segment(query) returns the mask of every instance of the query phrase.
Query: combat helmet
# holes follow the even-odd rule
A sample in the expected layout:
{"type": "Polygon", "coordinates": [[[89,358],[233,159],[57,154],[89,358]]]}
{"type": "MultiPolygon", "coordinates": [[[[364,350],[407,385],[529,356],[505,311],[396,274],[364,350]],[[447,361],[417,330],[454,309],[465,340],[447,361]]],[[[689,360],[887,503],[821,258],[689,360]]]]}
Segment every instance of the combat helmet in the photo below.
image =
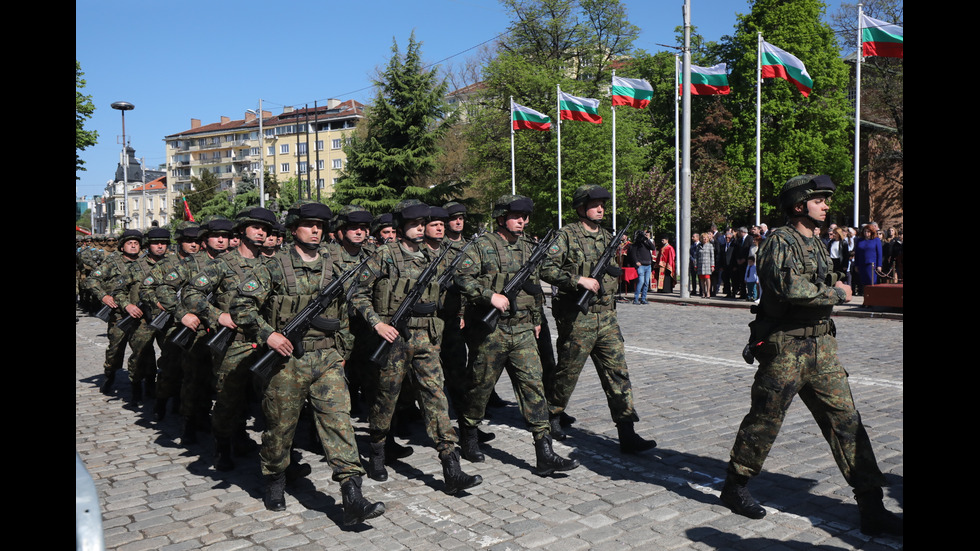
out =
{"type": "Polygon", "coordinates": [[[254,207],[247,207],[238,213],[235,218],[234,227],[235,231],[241,231],[247,226],[251,224],[259,224],[267,226],[270,228],[277,222],[275,215],[269,210],[262,207],[252,206],[254,207]]]}
{"type": "Polygon", "coordinates": [[[610,200],[612,195],[604,188],[595,184],[585,184],[577,188],[573,195],[573,200],[572,204],[573,208],[577,208],[588,203],[590,201],[595,199],[610,200]]]}
{"type": "Polygon", "coordinates": [[[340,229],[348,225],[365,225],[370,227],[374,219],[370,212],[366,209],[357,205],[347,205],[342,208],[338,214],[336,228],[340,229]]]}
{"type": "Polygon", "coordinates": [[[398,203],[393,210],[393,222],[397,229],[402,230],[406,222],[420,218],[428,218],[430,211],[430,207],[426,204],[416,199],[407,199],[398,203]]]}
{"type": "Polygon", "coordinates": [[[816,197],[829,197],[834,193],[836,186],[828,175],[816,175],[809,174],[794,177],[787,181],[779,195],[779,204],[786,214],[792,216],[794,213],[793,209],[798,203],[807,201],[816,197]]]}
{"type": "Polygon", "coordinates": [[[466,214],[467,210],[465,206],[461,203],[454,201],[450,201],[441,207],[446,210],[450,218],[460,214],[466,214]]]}
{"type": "MultiPolygon", "coordinates": [[[[294,228],[300,222],[304,220],[314,220],[319,221],[325,225],[329,222],[333,215],[329,207],[325,204],[309,201],[300,201],[295,203],[288,209],[285,220],[285,226],[290,229],[294,228]]],[[[274,227],[275,222],[271,223],[274,227]]]]}
{"type": "Polygon", "coordinates": [[[527,197],[519,195],[505,194],[496,200],[491,216],[495,219],[501,216],[505,216],[509,212],[521,212],[529,214],[533,212],[533,201],[527,197]]]}
{"type": "Polygon", "coordinates": [[[121,251],[124,243],[131,240],[137,240],[142,244],[144,235],[138,230],[132,229],[128,229],[123,232],[116,241],[116,248],[121,251]]]}

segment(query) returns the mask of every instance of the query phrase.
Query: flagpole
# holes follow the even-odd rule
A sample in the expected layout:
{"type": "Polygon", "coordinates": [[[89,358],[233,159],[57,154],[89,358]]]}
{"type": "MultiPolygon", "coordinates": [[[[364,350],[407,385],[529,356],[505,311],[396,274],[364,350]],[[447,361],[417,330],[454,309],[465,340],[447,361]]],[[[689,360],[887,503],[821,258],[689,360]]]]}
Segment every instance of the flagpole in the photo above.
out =
{"type": "MultiPolygon", "coordinates": [[[[613,231],[616,232],[617,225],[616,214],[616,111],[615,106],[611,106],[612,116],[612,219],[613,231]]],[[[615,70],[612,70],[612,76],[615,80],[615,70]]],[[[612,93],[611,88],[609,93],[612,93]]]]}
{"type": "Polygon", "coordinates": [[[561,163],[561,120],[560,91],[560,85],[556,85],[557,95],[556,94],[557,122],[558,126],[557,153],[558,187],[558,228],[561,229],[562,225],[562,196],[561,163]]]}
{"type": "Polygon", "coordinates": [[[679,90],[675,95],[675,178],[675,234],[680,236],[680,192],[681,158],[680,135],[680,103],[682,96],[680,92],[680,56],[675,54],[675,89],[679,90]]]}
{"type": "Polygon", "coordinates": [[[510,129],[511,151],[512,186],[512,195],[516,195],[516,178],[515,157],[514,134],[515,136],[513,118],[514,120],[514,106],[513,97],[510,95],[510,129]]]}
{"type": "Polygon", "coordinates": [[[863,60],[863,46],[862,25],[863,3],[857,3],[858,13],[856,67],[856,87],[855,110],[854,175],[853,226],[857,227],[859,223],[860,157],[860,116],[861,94],[861,68],[863,60]]]}
{"type": "Polygon", "coordinates": [[[680,231],[675,234],[675,247],[677,251],[675,267],[675,280],[679,285],[681,298],[689,298],[690,246],[681,246],[681,235],[691,235],[691,167],[690,163],[691,121],[691,77],[690,73],[691,65],[691,49],[690,45],[691,25],[690,0],[685,0],[683,15],[684,19],[683,78],[683,99],[682,146],[683,150],[682,169],[681,220],[680,231]]]}
{"type": "Polygon", "coordinates": [[[761,119],[761,87],[762,83],[761,70],[762,45],[763,39],[759,31],[757,46],[757,94],[756,117],[757,121],[756,136],[756,158],[755,219],[756,226],[761,223],[761,119]]]}

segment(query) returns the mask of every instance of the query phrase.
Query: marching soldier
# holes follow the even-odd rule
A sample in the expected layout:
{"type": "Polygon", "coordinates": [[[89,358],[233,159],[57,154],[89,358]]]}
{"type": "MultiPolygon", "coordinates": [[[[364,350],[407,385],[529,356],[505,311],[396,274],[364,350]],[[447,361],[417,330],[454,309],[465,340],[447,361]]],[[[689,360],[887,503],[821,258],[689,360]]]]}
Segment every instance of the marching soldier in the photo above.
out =
{"type": "Polygon", "coordinates": [[[456,272],[455,282],[465,300],[465,336],[469,352],[467,372],[470,378],[464,391],[459,422],[462,439],[463,457],[472,462],[481,462],[486,459],[480,448],[477,431],[493,389],[502,372],[506,367],[525,420],[533,433],[537,473],[544,475],[576,468],[580,462],[559,457],[553,450],[548,421],[548,410],[542,383],[541,365],[536,339],[540,330],[543,294],[538,285],[536,293],[530,294],[523,289],[516,297],[515,314],[511,314],[510,300],[501,293],[506,282],[527,263],[533,247],[523,236],[533,205],[531,199],[516,195],[504,195],[496,201],[492,215],[496,223],[495,231],[483,235],[468,249],[456,272]],[[502,312],[495,328],[491,331],[480,322],[491,307],[502,312]]]}
{"type": "Polygon", "coordinates": [[[247,339],[230,316],[230,305],[246,273],[262,263],[261,251],[267,236],[276,220],[272,212],[259,206],[243,210],[236,217],[234,230],[240,239],[238,247],[206,264],[203,270],[195,275],[183,294],[182,303],[187,312],[180,321],[195,331],[203,321],[213,333],[224,327],[232,332],[231,342],[225,350],[213,353],[216,398],[212,412],[212,430],[215,440],[215,469],[228,472],[234,468],[233,451],[241,455],[251,450],[255,445],[245,431],[245,411],[250,373],[250,358],[257,344],[247,339]],[[213,301],[206,299],[209,294],[213,294],[213,301]]]}
{"type": "Polygon", "coordinates": [[[415,288],[419,277],[436,255],[424,242],[424,230],[430,211],[430,207],[416,200],[405,200],[396,205],[394,220],[399,237],[396,241],[380,246],[359,277],[353,300],[356,310],[377,335],[391,344],[386,365],[381,369],[375,399],[369,415],[371,452],[368,473],[373,480],[387,480],[386,451],[391,448],[391,424],[403,383],[409,377],[418,387],[427,434],[434,442],[442,464],[447,493],[451,494],[481,484],[483,477],[468,475],[461,470],[457,434],[450,421],[439,354],[444,322],[436,315],[441,293],[437,275],[433,277],[407,323],[407,335],[402,336],[397,328],[388,323],[410,291],[415,288]]]}
{"type": "Polygon", "coordinates": [[[740,426],[731,452],[728,473],[721,495],[722,501],[736,513],[754,519],[764,518],[766,511],[751,495],[746,486],[749,479],[759,474],[794,396],[799,395],[816,420],[831,449],[840,470],[854,491],[860,514],[860,530],[867,535],[903,534],[903,521],[884,508],[882,487],[886,481],[878,467],[869,437],[854,404],[846,372],[837,356],[836,329],[830,316],[835,305],[851,301],[851,290],[832,269],[828,251],[813,231],[824,224],[829,208],[827,201],[836,188],[828,175],[804,175],[791,178],[780,193],[779,202],[788,218],[787,225],[773,230],[758,252],[758,274],[763,290],[756,318],[751,324],[750,351],[760,363],[751,391],[751,407],[740,426]]]}
{"type": "Polygon", "coordinates": [[[345,526],[380,516],[386,510],[383,503],[370,503],[361,496],[361,478],[365,472],[361,466],[349,413],[349,394],[344,375],[343,345],[339,337],[347,324],[347,311],[343,296],[333,301],[295,346],[282,332],[283,328],[317,296],[335,278],[343,275],[342,267],[319,244],[325,236],[324,226],[331,218],[330,208],[320,203],[305,202],[293,205],[288,211],[286,224],[293,237],[293,245],[268,262],[256,267],[246,276],[232,305],[233,319],[252,341],[263,343],[288,359],[264,386],[262,406],[266,421],[260,453],[261,470],[267,482],[264,503],[268,510],[277,511],[285,510],[284,486],[291,472],[301,468],[291,460],[291,449],[301,409],[308,398],[311,402],[318,433],[326,455],[333,469],[333,479],[341,484],[345,526]]]}
{"type": "MultiPolygon", "coordinates": [[[[655,448],[656,442],[644,439],[635,433],[634,424],[639,419],[634,409],[632,391],[625,355],[622,335],[615,310],[618,278],[606,272],[598,280],[591,277],[594,268],[614,236],[599,224],[604,216],[605,202],[612,197],[604,188],[596,185],[585,185],[578,188],[573,195],[573,204],[580,222],[564,226],[541,267],[541,278],[558,288],[552,303],[557,332],[557,365],[555,371],[545,371],[545,389],[550,411],[549,419],[552,437],[562,440],[568,437],[561,426],[561,413],[565,410],[587,359],[592,358],[604,390],[612,418],[617,426],[621,452],[636,453],[655,448]],[[591,291],[596,294],[584,315],[575,304],[583,290],[591,291]]],[[[613,256],[608,265],[619,269],[613,256]]]]}

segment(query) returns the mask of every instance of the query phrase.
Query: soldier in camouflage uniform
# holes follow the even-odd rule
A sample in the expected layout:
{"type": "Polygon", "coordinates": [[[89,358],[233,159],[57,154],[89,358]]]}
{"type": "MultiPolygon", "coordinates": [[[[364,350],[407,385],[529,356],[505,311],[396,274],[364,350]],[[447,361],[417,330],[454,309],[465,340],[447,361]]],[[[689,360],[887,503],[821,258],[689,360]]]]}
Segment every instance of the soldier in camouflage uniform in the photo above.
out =
{"type": "Polygon", "coordinates": [[[615,256],[610,259],[607,269],[598,280],[590,276],[597,262],[613,238],[613,234],[599,225],[604,216],[604,203],[612,197],[608,191],[597,185],[579,186],[573,196],[573,204],[580,222],[563,226],[541,267],[541,278],[558,288],[552,303],[557,329],[557,365],[554,371],[549,370],[544,373],[544,384],[550,410],[551,435],[560,441],[568,437],[561,425],[561,413],[565,410],[587,359],[591,356],[605,393],[612,418],[617,426],[621,452],[638,453],[655,447],[657,442],[645,440],[635,433],[634,424],[639,419],[634,409],[632,391],[624,350],[622,333],[618,323],[615,298],[619,281],[615,256]],[[585,315],[577,307],[576,302],[584,289],[595,293],[585,315]]]}
{"type": "Polygon", "coordinates": [[[814,235],[814,230],[824,224],[829,208],[827,201],[836,187],[828,176],[805,175],[792,178],[785,185],[779,197],[781,206],[788,216],[788,224],[773,231],[758,252],[758,274],[763,291],[756,318],[752,323],[749,348],[760,363],[751,391],[751,408],[741,423],[731,454],[727,478],[721,494],[722,501],[738,514],[757,519],[764,517],[767,511],[751,496],[746,486],[749,479],[759,474],[794,396],[798,394],[812,413],[829,444],[839,468],[854,492],[859,507],[861,531],[869,535],[902,534],[903,521],[886,510],[882,504],[884,477],[878,467],[870,440],[854,404],[846,373],[838,357],[834,323],[830,317],[834,306],[851,300],[851,290],[832,269],[827,249],[814,235]]]}
{"type": "Polygon", "coordinates": [[[137,230],[125,230],[117,241],[118,250],[108,255],[100,266],[96,268],[85,282],[87,290],[100,299],[101,303],[112,308],[107,330],[108,342],[104,367],[105,378],[100,389],[105,395],[110,393],[118,370],[122,367],[128,335],[116,327],[116,323],[126,315],[114,298],[118,291],[115,287],[128,270],[128,264],[136,261],[140,253],[143,234],[137,230]]]}
{"type": "MultiPolygon", "coordinates": [[[[373,391],[377,374],[376,366],[371,366],[368,359],[379,341],[377,337],[361,317],[355,314],[351,301],[356,283],[353,279],[349,284],[346,300],[348,306],[349,328],[345,328],[341,337],[345,340],[345,367],[351,395],[352,411],[360,411],[361,401],[368,407],[373,403],[373,391]]],[[[356,205],[349,205],[342,208],[335,218],[339,240],[326,246],[328,253],[346,270],[357,265],[365,258],[373,253],[376,247],[368,242],[369,229],[373,218],[369,211],[356,205]]]]}
{"type": "Polygon", "coordinates": [[[375,245],[381,245],[393,241],[397,238],[397,233],[394,226],[392,213],[382,213],[374,218],[372,223],[371,234],[375,239],[375,245]]]}
{"type": "Polygon", "coordinates": [[[207,325],[200,322],[198,317],[182,306],[182,289],[189,286],[196,276],[202,272],[207,264],[227,252],[234,225],[232,221],[217,215],[205,223],[198,233],[202,247],[200,251],[188,257],[172,271],[163,276],[155,291],[157,299],[165,310],[172,311],[178,330],[184,327],[195,329],[195,333],[187,347],[186,352],[180,355],[180,367],[182,375],[180,390],[180,414],[183,419],[182,445],[187,446],[198,443],[197,430],[211,432],[210,418],[213,365],[213,357],[207,344],[208,338],[207,325]],[[195,327],[186,326],[181,320],[198,321],[195,327]]]}
{"type": "Polygon", "coordinates": [[[172,398],[178,396],[182,377],[180,362],[182,351],[169,340],[175,328],[173,309],[167,310],[160,301],[156,293],[166,277],[176,273],[177,267],[185,262],[187,258],[199,251],[198,224],[194,222],[180,222],[177,227],[175,238],[177,242],[177,250],[172,254],[167,255],[153,265],[147,278],[139,286],[140,303],[150,305],[153,319],[160,315],[170,316],[165,326],[155,335],[160,349],[160,356],[157,364],[158,372],[154,409],[154,413],[158,421],[165,418],[167,402],[172,398]]]}
{"type": "Polygon", "coordinates": [[[362,497],[360,489],[363,474],[349,413],[349,394],[344,375],[344,342],[338,337],[347,324],[347,310],[343,296],[333,301],[297,342],[290,341],[281,331],[300,312],[335,278],[343,275],[345,269],[339,261],[320,248],[320,241],[325,236],[324,226],[332,216],[328,206],[314,202],[299,202],[288,210],[286,223],[293,237],[293,245],[247,274],[231,307],[233,319],[252,341],[262,343],[288,359],[264,384],[262,404],[266,422],[260,453],[261,469],[266,481],[265,505],[268,510],[285,511],[284,487],[287,479],[309,471],[292,462],[290,452],[301,410],[307,399],[312,403],[317,430],[325,453],[333,469],[333,479],[341,484],[346,525],[377,517],[386,511],[383,503],[370,503],[362,497]]]}
{"type": "MultiPolygon", "coordinates": [[[[441,360],[445,377],[447,393],[451,403],[459,415],[463,389],[467,381],[466,373],[467,351],[461,328],[463,318],[462,299],[458,289],[453,285],[446,291],[439,315],[444,321],[445,325],[442,342],[441,360]]],[[[445,236],[440,246],[452,249],[447,255],[445,262],[449,265],[468,242],[462,232],[465,224],[464,217],[467,211],[465,206],[457,202],[450,202],[441,207],[446,211],[445,236]]]]}
{"type": "Polygon", "coordinates": [[[230,305],[246,273],[263,262],[261,253],[266,237],[276,221],[273,212],[260,207],[251,207],[237,214],[234,228],[240,239],[238,247],[206,264],[203,270],[194,277],[183,293],[182,303],[187,312],[182,319],[182,323],[196,330],[203,321],[210,330],[217,331],[223,326],[233,331],[233,338],[226,350],[213,352],[213,358],[216,397],[212,413],[212,430],[215,440],[215,469],[228,472],[234,468],[233,451],[241,455],[249,452],[255,445],[245,431],[245,413],[253,350],[258,345],[245,336],[230,316],[230,305]],[[208,301],[207,296],[213,293],[213,301],[208,301]]]}
{"type": "Polygon", "coordinates": [[[452,494],[482,483],[482,477],[464,474],[459,463],[458,438],[450,420],[439,354],[444,322],[436,315],[441,293],[437,271],[413,311],[403,335],[388,322],[411,290],[415,288],[418,278],[436,255],[424,242],[424,228],[430,212],[429,206],[416,200],[405,200],[396,205],[394,216],[395,226],[399,233],[398,241],[381,245],[360,274],[353,298],[355,309],[379,337],[391,343],[386,364],[380,370],[376,395],[369,415],[371,452],[368,473],[373,480],[386,480],[386,443],[390,438],[391,423],[404,380],[409,377],[418,387],[427,433],[434,443],[442,463],[447,493],[452,494]]]}
{"type": "Polygon", "coordinates": [[[477,427],[483,418],[490,395],[502,372],[506,367],[523,415],[533,435],[538,473],[544,475],[576,468],[580,462],[563,458],[554,453],[548,423],[548,411],[543,389],[541,367],[536,338],[540,330],[543,296],[539,285],[536,293],[528,294],[538,282],[536,277],[528,280],[529,285],[516,296],[515,314],[511,314],[510,301],[501,292],[506,282],[526,264],[534,247],[522,236],[534,204],[530,199],[516,195],[504,195],[495,202],[493,214],[497,228],[479,237],[467,251],[456,272],[455,283],[466,302],[464,335],[469,351],[467,372],[469,376],[461,405],[462,413],[459,420],[464,457],[470,461],[481,462],[485,460],[478,441],[477,427]],[[502,312],[495,328],[491,332],[481,320],[491,307],[502,312]]]}

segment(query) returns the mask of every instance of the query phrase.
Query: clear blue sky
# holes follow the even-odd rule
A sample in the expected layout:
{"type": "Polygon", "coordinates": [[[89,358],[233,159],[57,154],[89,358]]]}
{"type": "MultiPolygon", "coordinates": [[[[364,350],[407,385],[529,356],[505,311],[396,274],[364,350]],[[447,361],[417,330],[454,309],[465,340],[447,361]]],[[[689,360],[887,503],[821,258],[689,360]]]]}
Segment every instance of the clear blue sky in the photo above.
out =
{"type": "MultiPolygon", "coordinates": [[[[87,170],[79,172],[75,196],[100,196],[120,159],[122,126],[120,113],[109,106],[116,101],[129,101],[136,108],[126,113],[126,137],[150,169],[166,162],[164,136],[189,129],[191,117],[205,124],[218,122],[221,115],[239,120],[262,99],[264,109],[278,115],[286,105],[300,106],[333,98],[369,103],[373,95],[371,76],[389,60],[393,38],[402,51],[414,29],[427,62],[439,62],[440,66],[461,65],[477,52],[473,48],[505,31],[510,17],[496,0],[402,0],[261,2],[254,0],[174,0],[167,2],[104,0],[76,0],[76,55],[87,83],[82,93],[90,95],[97,110],[84,126],[99,133],[98,144],[81,153],[87,170]]],[[[682,24],[682,0],[624,0],[630,21],[642,29],[635,46],[650,52],[665,50],[660,44],[675,44],[674,28],[682,24]]],[[[692,23],[708,41],[733,33],[737,13],[749,12],[750,2],[742,0],[691,0],[692,23]]],[[[837,10],[841,0],[829,0],[828,14],[837,10]]]]}

